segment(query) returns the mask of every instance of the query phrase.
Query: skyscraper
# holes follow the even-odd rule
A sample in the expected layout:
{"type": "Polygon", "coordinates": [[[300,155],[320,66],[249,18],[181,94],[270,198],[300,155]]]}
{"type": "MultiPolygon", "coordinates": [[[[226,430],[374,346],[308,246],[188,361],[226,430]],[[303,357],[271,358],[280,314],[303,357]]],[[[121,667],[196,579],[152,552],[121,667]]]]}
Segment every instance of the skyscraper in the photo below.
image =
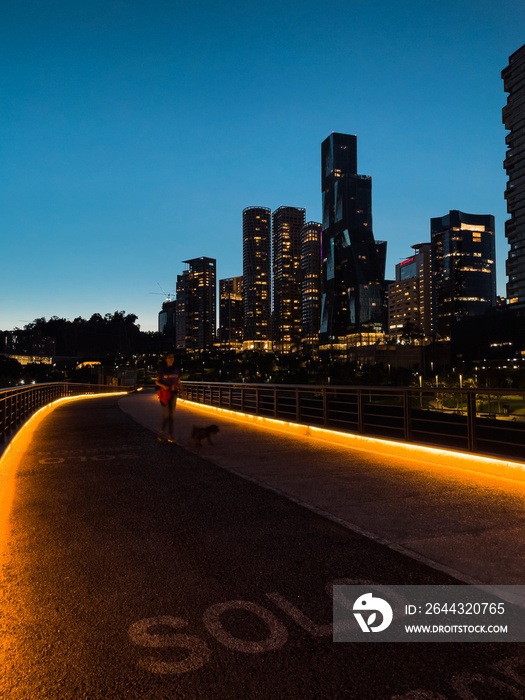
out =
{"type": "Polygon", "coordinates": [[[389,335],[396,337],[409,336],[424,338],[430,338],[433,334],[432,290],[431,243],[420,243],[411,247],[416,251],[413,255],[395,266],[395,281],[388,286],[388,325],[389,335]]]}
{"type": "Polygon", "coordinates": [[[243,210],[243,265],[244,307],[244,341],[248,348],[252,346],[262,348],[270,346],[271,320],[271,209],[253,206],[243,210]]]}
{"type": "Polygon", "coordinates": [[[301,232],[305,222],[305,208],[282,206],[273,212],[272,219],[272,252],[273,274],[273,312],[272,321],[274,349],[283,352],[290,352],[300,348],[301,335],[301,232]]]}
{"type": "Polygon", "coordinates": [[[164,335],[168,340],[175,340],[176,326],[176,300],[169,297],[163,302],[161,311],[159,312],[158,319],[158,332],[164,335]]]}
{"type": "Polygon", "coordinates": [[[322,169],[323,217],[322,228],[323,299],[321,317],[320,347],[346,346],[350,335],[361,332],[382,331],[384,322],[384,280],[386,257],[386,242],[375,242],[372,229],[371,177],[357,174],[357,136],[333,133],[322,144],[322,169]]]}
{"type": "Polygon", "coordinates": [[[242,347],[244,320],[243,277],[241,276],[219,280],[219,335],[218,339],[221,347],[227,349],[237,349],[242,347]]]}
{"type": "Polygon", "coordinates": [[[455,321],[465,317],[480,315],[496,305],[495,245],[494,236],[494,216],[467,214],[453,209],[448,215],[431,219],[431,235],[434,290],[434,305],[435,323],[438,339],[449,340],[453,334],[455,321]]]}
{"type": "Polygon", "coordinates": [[[216,260],[208,257],[202,257],[183,261],[188,267],[182,274],[177,276],[176,321],[176,347],[192,350],[202,350],[211,349],[215,343],[216,331],[216,260]]]}
{"type": "Polygon", "coordinates": [[[508,302],[525,314],[525,44],[509,57],[509,64],[502,72],[505,90],[508,94],[507,103],[502,112],[503,122],[509,133],[505,140],[508,148],[504,165],[508,178],[505,196],[510,217],[505,223],[505,233],[510,249],[506,263],[506,271],[508,276],[507,289],[508,302]]]}
{"type": "Polygon", "coordinates": [[[320,223],[308,222],[303,227],[301,233],[301,277],[302,283],[301,296],[302,342],[304,350],[312,349],[317,351],[319,340],[321,301],[321,235],[322,227],[320,223]]]}

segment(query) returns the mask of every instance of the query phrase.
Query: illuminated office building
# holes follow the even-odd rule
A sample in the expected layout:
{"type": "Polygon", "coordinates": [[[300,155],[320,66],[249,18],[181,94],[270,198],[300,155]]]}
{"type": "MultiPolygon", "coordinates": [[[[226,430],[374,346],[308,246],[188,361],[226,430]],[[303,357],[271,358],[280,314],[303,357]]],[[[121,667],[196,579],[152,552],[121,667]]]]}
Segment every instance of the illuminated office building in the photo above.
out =
{"type": "Polygon", "coordinates": [[[241,349],[243,340],[244,316],[243,276],[238,276],[219,280],[219,332],[218,339],[220,347],[227,349],[241,349]]]}
{"type": "Polygon", "coordinates": [[[431,243],[420,243],[411,247],[415,250],[413,255],[395,266],[395,281],[388,286],[388,331],[390,336],[396,338],[404,337],[408,339],[430,339],[433,334],[432,286],[431,243]]]}
{"type": "Polygon", "coordinates": [[[371,177],[357,174],[357,136],[333,133],[322,143],[322,182],[323,204],[322,239],[322,264],[323,298],[321,315],[320,348],[344,350],[359,334],[381,335],[385,324],[385,284],[386,242],[375,241],[372,230],[371,177]]]}
{"type": "Polygon", "coordinates": [[[502,72],[505,90],[508,94],[507,103],[502,112],[503,122],[509,133],[505,140],[508,148],[504,164],[508,178],[505,197],[510,218],[505,223],[505,232],[510,248],[506,264],[506,271],[508,276],[507,289],[508,303],[519,310],[520,314],[525,313],[525,44],[509,57],[509,64],[502,72]]]}
{"type": "Polygon", "coordinates": [[[301,231],[301,306],[302,328],[302,342],[304,350],[317,349],[319,340],[320,316],[322,296],[321,291],[321,235],[322,227],[320,223],[308,222],[303,227],[301,231]]]}
{"type": "Polygon", "coordinates": [[[176,344],[177,348],[200,351],[212,348],[215,342],[216,334],[216,260],[208,257],[202,257],[183,261],[188,267],[182,274],[177,276],[176,305],[176,344]]]}
{"type": "Polygon", "coordinates": [[[271,209],[253,206],[243,210],[243,274],[244,316],[244,348],[271,349],[271,209]]]}
{"type": "Polygon", "coordinates": [[[305,223],[305,208],[281,206],[272,213],[272,252],[273,274],[273,310],[272,321],[274,350],[284,352],[298,351],[300,347],[301,333],[301,232],[305,223]]]}
{"type": "Polygon", "coordinates": [[[435,329],[439,340],[450,340],[454,330],[454,323],[462,318],[480,315],[496,305],[495,245],[494,236],[494,216],[467,214],[453,209],[448,215],[431,219],[431,236],[434,294],[435,329]]]}

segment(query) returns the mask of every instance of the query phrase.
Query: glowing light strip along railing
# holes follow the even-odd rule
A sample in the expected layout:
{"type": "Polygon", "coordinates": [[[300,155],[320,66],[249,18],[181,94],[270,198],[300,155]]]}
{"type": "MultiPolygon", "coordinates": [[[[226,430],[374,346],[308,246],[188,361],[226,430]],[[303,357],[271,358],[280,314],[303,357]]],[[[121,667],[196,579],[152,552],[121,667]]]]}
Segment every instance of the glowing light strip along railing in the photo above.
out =
{"type": "Polygon", "coordinates": [[[200,382],[184,381],[185,398],[194,402],[263,417],[279,419],[305,425],[357,434],[507,457],[521,457],[525,446],[525,421],[518,415],[513,422],[501,413],[504,419],[497,420],[483,408],[503,405],[504,397],[525,409],[525,392],[518,390],[494,390],[482,389],[373,387],[230,383],[224,382],[200,382]]]}
{"type": "Polygon", "coordinates": [[[22,423],[38,409],[58,399],[68,397],[80,395],[93,395],[101,393],[114,393],[131,390],[121,387],[104,385],[56,382],[0,390],[0,452],[3,445],[22,423]]]}

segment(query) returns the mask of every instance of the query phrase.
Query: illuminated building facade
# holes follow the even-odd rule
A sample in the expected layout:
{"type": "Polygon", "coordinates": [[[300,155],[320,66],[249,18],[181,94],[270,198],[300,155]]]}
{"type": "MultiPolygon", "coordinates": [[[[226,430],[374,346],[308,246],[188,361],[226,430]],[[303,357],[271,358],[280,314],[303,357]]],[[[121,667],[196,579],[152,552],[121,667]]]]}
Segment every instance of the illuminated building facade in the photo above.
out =
{"type": "Polygon", "coordinates": [[[253,206],[243,210],[243,274],[244,316],[244,343],[247,348],[255,347],[263,349],[271,347],[271,209],[253,206]]]}
{"type": "Polygon", "coordinates": [[[371,177],[357,174],[357,136],[333,133],[322,144],[322,185],[323,207],[322,236],[322,271],[323,293],[320,334],[320,349],[344,349],[350,336],[363,333],[382,334],[385,323],[385,284],[386,242],[375,241],[372,230],[371,177]]]}
{"type": "Polygon", "coordinates": [[[188,267],[182,274],[177,276],[176,319],[176,344],[177,348],[200,351],[212,348],[215,342],[216,332],[216,260],[208,257],[202,257],[194,259],[183,261],[188,267]]]}
{"type": "Polygon", "coordinates": [[[430,339],[433,334],[432,283],[431,243],[422,243],[412,246],[416,253],[395,266],[395,282],[388,286],[388,331],[390,336],[396,338],[404,337],[408,339],[430,339]]]}
{"type": "Polygon", "coordinates": [[[219,332],[218,339],[220,347],[227,349],[241,349],[243,340],[244,316],[243,276],[238,276],[219,280],[219,332]]]}
{"type": "Polygon", "coordinates": [[[454,329],[454,323],[462,318],[480,315],[496,305],[495,245],[494,236],[494,217],[490,215],[475,215],[452,210],[448,215],[431,219],[431,243],[434,289],[434,308],[436,333],[439,340],[449,340],[454,329]]]}
{"type": "Polygon", "coordinates": [[[508,94],[507,103],[502,112],[503,122],[509,133],[505,140],[508,148],[504,164],[508,178],[505,197],[510,218],[505,223],[505,233],[510,249],[506,263],[506,271],[508,276],[507,289],[508,303],[513,305],[521,314],[525,314],[525,44],[509,57],[509,64],[502,72],[505,90],[508,94]]]}
{"type": "Polygon", "coordinates": [[[321,291],[321,237],[322,227],[320,223],[314,222],[307,222],[301,230],[301,286],[302,345],[305,350],[318,348],[319,339],[320,317],[322,296],[321,291]]]}
{"type": "Polygon", "coordinates": [[[35,363],[46,364],[52,364],[54,355],[56,357],[56,340],[53,338],[34,331],[22,330],[18,329],[14,331],[0,332],[0,355],[4,355],[16,360],[23,365],[35,363]]]}
{"type": "Polygon", "coordinates": [[[301,234],[306,218],[305,209],[301,208],[281,206],[272,213],[272,252],[273,274],[273,307],[272,326],[273,346],[275,350],[283,352],[300,350],[301,334],[301,234]]]}

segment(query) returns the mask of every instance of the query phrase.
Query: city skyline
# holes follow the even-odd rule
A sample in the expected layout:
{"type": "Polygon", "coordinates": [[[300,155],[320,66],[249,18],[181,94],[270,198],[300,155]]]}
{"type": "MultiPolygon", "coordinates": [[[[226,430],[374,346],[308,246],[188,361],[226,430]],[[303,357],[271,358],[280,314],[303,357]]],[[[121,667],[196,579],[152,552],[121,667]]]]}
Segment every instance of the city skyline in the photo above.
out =
{"type": "Polygon", "coordinates": [[[321,221],[320,144],[332,131],[356,134],[359,141],[358,171],[373,177],[372,217],[375,239],[388,241],[387,278],[393,280],[395,265],[415,243],[430,240],[430,220],[454,209],[496,216],[498,294],[505,296],[507,245],[504,235],[506,175],[503,166],[506,133],[500,114],[506,100],[501,74],[511,54],[523,44],[524,12],[508,1],[487,9],[472,2],[448,3],[433,10],[416,3],[375,3],[373,8],[336,2],[330,15],[312,2],[230,8],[207,2],[197,10],[159,0],[147,6],[137,1],[74,7],[59,0],[48,7],[30,0],[1,10],[3,54],[2,89],[6,99],[0,123],[4,137],[0,162],[3,184],[0,196],[3,272],[0,287],[0,330],[22,327],[39,316],[87,317],[120,309],[137,314],[142,330],[156,330],[160,301],[157,285],[173,293],[183,260],[204,256],[217,258],[217,279],[242,275],[242,211],[247,207],[305,207],[307,221],[321,221]]]}

